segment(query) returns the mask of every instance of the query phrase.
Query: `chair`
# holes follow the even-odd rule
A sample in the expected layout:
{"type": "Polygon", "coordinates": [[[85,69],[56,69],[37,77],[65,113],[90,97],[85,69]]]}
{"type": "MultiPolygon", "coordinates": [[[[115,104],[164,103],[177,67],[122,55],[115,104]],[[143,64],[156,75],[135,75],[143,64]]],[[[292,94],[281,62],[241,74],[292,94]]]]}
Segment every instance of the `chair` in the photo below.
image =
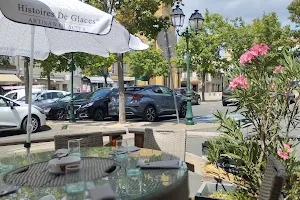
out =
{"type": "MultiPolygon", "coordinates": [[[[169,130],[155,130],[147,128],[145,130],[143,147],[146,148],[158,150],[165,152],[185,161],[186,143],[187,136],[186,131],[187,130],[177,130],[173,131],[169,130]]],[[[192,198],[195,196],[201,184],[200,180],[202,179],[202,176],[198,174],[194,173],[194,168],[192,164],[188,163],[186,163],[190,171],[188,173],[188,183],[189,197],[192,198]]]]}
{"type": "Polygon", "coordinates": [[[187,137],[186,130],[178,130],[174,131],[166,130],[155,130],[147,128],[145,129],[144,142],[143,147],[146,148],[162,151],[177,157],[180,159],[185,160],[186,144],[186,139],[187,137]]]}
{"type": "Polygon", "coordinates": [[[278,160],[274,157],[273,156],[269,156],[268,158],[266,170],[265,169],[263,180],[262,178],[262,183],[260,188],[258,200],[277,200],[280,198],[281,192],[285,182],[286,173],[284,165],[278,160]]]}
{"type": "Polygon", "coordinates": [[[54,138],[55,146],[55,150],[64,148],[67,149],[68,147],[68,141],[74,139],[82,139],[80,142],[80,146],[83,147],[99,147],[103,146],[103,136],[101,132],[95,132],[97,133],[81,134],[73,134],[59,135],[55,135],[54,138]]]}

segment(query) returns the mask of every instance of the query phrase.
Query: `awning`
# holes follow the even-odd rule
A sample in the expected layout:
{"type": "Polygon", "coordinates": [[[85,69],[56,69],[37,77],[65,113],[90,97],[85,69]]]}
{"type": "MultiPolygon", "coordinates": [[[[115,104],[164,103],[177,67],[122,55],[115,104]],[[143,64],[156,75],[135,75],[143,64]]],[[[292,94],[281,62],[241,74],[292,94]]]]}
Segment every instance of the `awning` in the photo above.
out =
{"type": "Polygon", "coordinates": [[[22,83],[22,82],[16,75],[12,74],[0,74],[0,85],[9,85],[13,84],[22,83]]]}
{"type": "MultiPolygon", "coordinates": [[[[105,81],[104,77],[87,77],[90,79],[91,83],[105,83],[105,81]]],[[[113,84],[114,82],[111,78],[107,77],[107,83],[109,84],[113,84]]]]}

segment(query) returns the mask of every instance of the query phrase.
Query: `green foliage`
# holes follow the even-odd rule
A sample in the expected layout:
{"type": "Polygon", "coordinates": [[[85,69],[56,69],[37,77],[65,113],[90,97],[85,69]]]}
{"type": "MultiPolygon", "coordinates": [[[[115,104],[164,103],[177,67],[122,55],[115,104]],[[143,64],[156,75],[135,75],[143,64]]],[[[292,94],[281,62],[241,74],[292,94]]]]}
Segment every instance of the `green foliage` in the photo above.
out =
{"type": "Polygon", "coordinates": [[[128,55],[125,59],[125,63],[127,63],[130,67],[130,71],[132,76],[137,77],[145,77],[150,78],[156,76],[168,76],[169,71],[169,67],[167,62],[166,60],[162,58],[162,51],[158,49],[154,49],[153,47],[143,51],[136,51],[132,54],[126,54],[128,55]]]}
{"type": "MultiPolygon", "coordinates": [[[[297,144],[289,137],[289,133],[299,127],[300,112],[298,108],[300,103],[300,96],[297,96],[294,104],[290,105],[290,97],[291,91],[295,91],[300,92],[300,88],[295,84],[294,80],[300,80],[300,63],[292,57],[284,54],[284,59],[275,65],[270,66],[277,61],[278,57],[274,56],[272,61],[271,59],[273,50],[270,49],[268,54],[254,58],[247,64],[243,65],[235,64],[233,68],[228,74],[230,78],[234,78],[243,75],[246,79],[248,86],[244,89],[239,86],[232,92],[232,97],[239,99],[239,104],[234,112],[239,112],[244,116],[244,120],[237,122],[234,119],[228,118],[227,113],[223,114],[219,112],[215,115],[218,119],[220,124],[219,130],[224,134],[212,142],[220,145],[218,147],[211,146],[210,154],[217,155],[216,151],[221,148],[220,157],[226,157],[231,159],[237,164],[238,178],[242,179],[248,192],[254,196],[257,196],[266,164],[267,159],[270,154],[278,157],[286,167],[287,176],[285,187],[290,199],[297,199],[296,195],[298,190],[294,185],[299,179],[298,173],[300,169],[300,162],[296,160],[296,155],[295,148],[297,144]],[[287,151],[284,146],[290,141],[293,152],[287,153],[288,158],[285,160],[277,154],[279,150],[287,151]],[[273,72],[276,66],[281,64],[283,67],[282,71],[277,72],[273,72]],[[247,125],[247,135],[243,135],[242,132],[247,125]]],[[[211,162],[216,162],[214,156],[211,162]]]]}
{"type": "MultiPolygon", "coordinates": [[[[71,63],[72,57],[72,53],[68,53],[58,56],[51,53],[47,59],[43,61],[36,61],[37,66],[41,67],[43,70],[43,72],[41,72],[41,76],[47,76],[51,74],[53,72],[60,72],[71,71],[72,66],[71,63]]],[[[88,64],[89,58],[89,54],[85,53],[73,53],[74,63],[75,67],[79,68],[83,68],[88,64]]]]}
{"type": "Polygon", "coordinates": [[[94,0],[89,0],[86,2],[92,5],[107,12],[113,10],[117,13],[116,17],[118,21],[128,29],[130,33],[138,33],[144,35],[150,39],[155,39],[162,28],[168,28],[170,24],[168,17],[158,16],[156,13],[160,7],[161,3],[165,3],[169,5],[173,5],[176,0],[121,0],[117,1],[111,0],[100,1],[94,0]]]}
{"type": "Polygon", "coordinates": [[[103,57],[95,55],[90,55],[88,61],[88,63],[85,69],[86,71],[86,73],[85,74],[89,76],[102,76],[107,77],[108,75],[108,67],[109,67],[116,62],[116,57],[114,54],[110,54],[110,56],[106,58],[107,57],[103,57]]]}
{"type": "Polygon", "coordinates": [[[232,199],[239,200],[255,200],[256,198],[249,196],[248,192],[246,190],[238,189],[237,190],[227,191],[228,192],[222,191],[218,191],[212,194],[210,197],[215,198],[219,198],[225,200],[234,200],[232,199]]]}
{"type": "MultiPolygon", "coordinates": [[[[224,44],[226,33],[223,28],[227,25],[226,19],[225,21],[222,16],[218,14],[212,14],[206,9],[205,18],[202,31],[198,31],[197,35],[193,34],[195,36],[190,39],[190,46],[191,66],[191,70],[194,71],[208,73],[214,73],[221,69],[227,69],[227,60],[221,57],[220,52],[224,48],[224,44]]],[[[177,42],[176,50],[178,58],[175,60],[177,67],[186,69],[185,59],[186,49],[186,41],[185,37],[181,37],[178,44],[177,42]]]]}
{"type": "Polygon", "coordinates": [[[0,65],[4,66],[9,65],[10,65],[9,57],[7,56],[0,56],[0,65]]]}
{"type": "Polygon", "coordinates": [[[242,18],[237,18],[231,21],[232,25],[228,25],[224,28],[226,33],[225,38],[226,43],[225,48],[228,53],[230,53],[231,57],[233,63],[237,62],[241,55],[247,50],[255,43],[266,43],[271,49],[269,53],[265,59],[266,65],[272,66],[277,63],[282,59],[284,54],[291,49],[296,46],[296,41],[292,40],[294,33],[290,28],[290,26],[281,27],[281,25],[276,13],[271,13],[269,14],[264,14],[261,19],[258,18],[253,20],[253,23],[250,25],[245,24],[242,18]]]}
{"type": "Polygon", "coordinates": [[[291,19],[291,21],[295,23],[299,26],[300,24],[300,0],[293,0],[293,1],[288,7],[289,13],[290,11],[290,15],[289,19],[291,19]]]}

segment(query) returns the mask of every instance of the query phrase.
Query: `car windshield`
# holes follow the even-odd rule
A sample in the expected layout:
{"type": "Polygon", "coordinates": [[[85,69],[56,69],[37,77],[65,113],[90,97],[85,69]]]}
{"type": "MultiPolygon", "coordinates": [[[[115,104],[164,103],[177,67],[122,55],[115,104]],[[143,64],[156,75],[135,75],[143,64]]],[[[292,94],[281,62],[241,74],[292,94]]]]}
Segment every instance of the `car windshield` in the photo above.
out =
{"type": "Polygon", "coordinates": [[[94,99],[92,100],[103,98],[105,97],[110,93],[111,89],[101,89],[99,90],[94,92],[87,96],[87,99],[94,99]]]}
{"type": "MultiPolygon", "coordinates": [[[[71,95],[69,94],[67,95],[66,95],[63,97],[57,100],[57,101],[62,102],[67,102],[71,101],[71,95]]],[[[74,95],[74,97],[75,97],[75,96],[74,95]]]]}
{"type": "MultiPolygon", "coordinates": [[[[32,99],[34,99],[41,93],[32,93],[32,99]]],[[[25,101],[25,96],[21,98],[16,101],[25,101]]]]}

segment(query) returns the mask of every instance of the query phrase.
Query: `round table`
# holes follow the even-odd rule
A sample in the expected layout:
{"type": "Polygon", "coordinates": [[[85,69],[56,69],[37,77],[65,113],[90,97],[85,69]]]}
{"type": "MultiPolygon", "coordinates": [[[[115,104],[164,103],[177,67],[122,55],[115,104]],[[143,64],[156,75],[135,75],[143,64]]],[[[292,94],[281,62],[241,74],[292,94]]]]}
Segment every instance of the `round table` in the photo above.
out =
{"type": "MultiPolygon", "coordinates": [[[[141,173],[138,177],[132,178],[127,177],[123,168],[115,173],[97,180],[86,182],[87,188],[96,186],[100,186],[106,183],[109,183],[119,199],[152,199],[153,196],[156,196],[162,192],[167,190],[174,185],[181,183],[183,180],[187,179],[188,170],[184,161],[180,169],[141,169],[141,173]]],[[[25,186],[20,188],[20,192],[11,195],[11,199],[27,199],[33,200],[38,199],[48,194],[54,195],[57,200],[64,199],[66,195],[64,187],[61,186],[57,187],[36,187],[34,188],[25,186]]],[[[175,159],[172,155],[164,153],[160,151],[149,149],[142,149],[140,151],[141,161],[149,162],[175,159]]],[[[83,157],[98,157],[111,158],[108,153],[115,149],[112,147],[90,147],[88,148],[81,148],[81,153],[83,157]]],[[[45,162],[50,160],[54,151],[36,153],[32,154],[33,163],[45,162]]],[[[16,156],[15,160],[16,166],[23,166],[29,163],[26,155],[21,156],[16,156]]]]}

